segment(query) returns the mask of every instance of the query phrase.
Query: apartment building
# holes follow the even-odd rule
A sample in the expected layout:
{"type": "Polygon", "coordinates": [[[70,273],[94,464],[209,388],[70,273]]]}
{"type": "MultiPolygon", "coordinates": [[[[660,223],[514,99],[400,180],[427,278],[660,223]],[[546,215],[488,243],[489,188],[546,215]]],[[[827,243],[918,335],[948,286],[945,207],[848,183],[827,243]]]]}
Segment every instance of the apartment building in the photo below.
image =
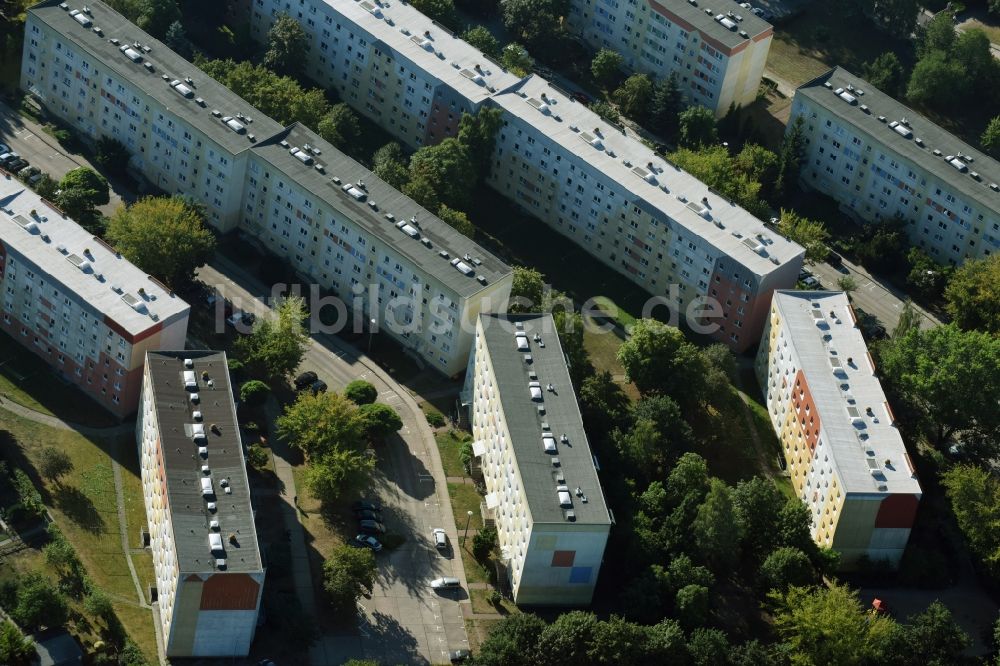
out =
{"type": "Polygon", "coordinates": [[[486,485],[486,505],[493,511],[500,550],[514,601],[520,605],[588,605],[591,601],[613,519],[604,499],[593,455],[588,442],[555,325],[550,314],[501,315],[485,314],[479,317],[469,371],[472,381],[471,419],[475,454],[479,457],[486,485]]]}
{"type": "Polygon", "coordinates": [[[490,178],[494,188],[654,296],[673,298],[671,291],[676,284],[676,308],[681,312],[706,299],[719,303],[714,338],[742,352],[758,342],[773,290],[794,286],[805,253],[800,246],[765,228],[760,220],[604,120],[539,77],[528,76],[516,86],[494,96],[490,102],[505,110],[490,178]]]}
{"type": "Polygon", "coordinates": [[[844,567],[851,567],[862,557],[898,564],[906,545],[922,493],[913,464],[905,448],[891,408],[875,374],[875,365],[856,322],[855,314],[844,292],[814,291],[780,291],[775,294],[755,366],[772,423],[781,443],[795,492],[810,509],[812,535],[817,544],[840,551],[844,567]]]}
{"type": "Polygon", "coordinates": [[[156,598],[165,650],[167,657],[246,657],[255,632],[265,576],[254,523],[254,514],[225,352],[184,350],[148,352],[143,377],[142,402],[136,425],[141,478],[156,579],[156,598]]]}
{"type": "Polygon", "coordinates": [[[623,54],[626,71],[645,73],[657,78],[665,78],[675,72],[688,101],[712,109],[718,117],[724,116],[732,105],[748,105],[755,102],[773,34],[773,26],[733,0],[577,0],[571,0],[567,21],[569,27],[595,49],[606,48],[623,54]]]}
{"type": "Polygon", "coordinates": [[[831,196],[838,202],[842,211],[865,223],[877,223],[898,217],[907,222],[910,241],[940,263],[958,265],[971,258],[982,258],[1000,249],[1000,163],[972,147],[850,72],[838,67],[800,87],[795,94],[788,128],[801,117],[806,140],[799,181],[805,186],[831,196]]]}
{"type": "Polygon", "coordinates": [[[345,300],[348,316],[393,337],[436,370],[450,376],[464,371],[478,312],[505,309],[512,275],[509,267],[304,127],[282,127],[99,1],[86,5],[52,1],[31,7],[28,14],[21,86],[59,117],[93,140],[106,135],[119,139],[130,149],[132,167],[164,191],[189,195],[207,206],[210,224],[223,233],[236,230],[291,263],[301,277],[345,300]]]}
{"type": "Polygon", "coordinates": [[[259,42],[266,42],[268,32],[279,14],[287,14],[298,21],[310,39],[304,71],[312,79],[326,87],[335,89],[343,100],[409,146],[431,145],[457,133],[462,112],[474,113],[492,93],[515,83],[518,79],[482,53],[405,2],[318,0],[233,0],[233,17],[249,18],[252,37],[259,42]]]}
{"type": "Polygon", "coordinates": [[[0,282],[4,291],[1,329],[118,418],[135,412],[139,398],[145,354],[150,350],[184,347],[190,306],[53,206],[7,172],[0,170],[0,282]]]}

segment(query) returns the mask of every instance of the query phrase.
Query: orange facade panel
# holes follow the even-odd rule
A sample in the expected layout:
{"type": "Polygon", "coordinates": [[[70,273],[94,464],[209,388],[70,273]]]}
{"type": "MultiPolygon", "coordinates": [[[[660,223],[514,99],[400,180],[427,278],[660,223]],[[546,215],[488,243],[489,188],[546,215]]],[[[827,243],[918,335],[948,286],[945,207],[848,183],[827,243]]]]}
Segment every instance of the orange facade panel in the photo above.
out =
{"type": "Polygon", "coordinates": [[[914,522],[919,502],[917,495],[903,494],[893,494],[885,498],[880,504],[875,521],[875,528],[911,528],[914,522]]]}
{"type": "Polygon", "coordinates": [[[203,583],[200,610],[254,610],[257,606],[257,601],[260,589],[260,584],[250,576],[244,573],[234,574],[214,574],[203,583]]]}

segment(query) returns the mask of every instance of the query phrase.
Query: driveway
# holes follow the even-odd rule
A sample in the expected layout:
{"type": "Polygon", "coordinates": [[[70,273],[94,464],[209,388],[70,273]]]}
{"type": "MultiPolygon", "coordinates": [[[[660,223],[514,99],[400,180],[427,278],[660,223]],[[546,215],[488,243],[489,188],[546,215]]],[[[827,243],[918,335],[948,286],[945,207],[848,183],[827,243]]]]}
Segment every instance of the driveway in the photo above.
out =
{"type": "MultiPolygon", "coordinates": [[[[889,284],[882,284],[865,269],[844,259],[842,271],[826,263],[819,263],[805,267],[818,279],[824,289],[838,290],[837,281],[847,275],[853,277],[858,287],[851,295],[852,304],[874,316],[883,324],[889,333],[896,327],[906,294],[889,284]]],[[[914,303],[914,307],[921,316],[921,328],[925,329],[940,325],[942,321],[914,303]]]]}
{"type": "MultiPolygon", "coordinates": [[[[379,390],[378,400],[394,407],[404,421],[402,431],[380,448],[375,493],[383,503],[387,530],[404,535],[405,543],[390,552],[378,554],[379,575],[372,598],[360,600],[358,628],[348,635],[325,634],[309,655],[313,664],[336,664],[352,658],[374,659],[380,663],[446,663],[449,650],[469,648],[460,604],[467,601],[467,586],[461,560],[454,550],[447,556],[440,555],[430,544],[431,528],[444,527],[452,544],[457,547],[458,536],[447,493],[444,473],[433,434],[412,395],[356,349],[331,334],[315,334],[301,367],[314,371],[335,391],[355,379],[366,379],[379,390]],[[444,575],[461,579],[463,592],[438,595],[429,589],[429,580],[444,575]]],[[[225,258],[218,257],[198,272],[199,279],[216,289],[241,309],[265,316],[268,310],[263,297],[268,291],[262,283],[225,258]]]]}

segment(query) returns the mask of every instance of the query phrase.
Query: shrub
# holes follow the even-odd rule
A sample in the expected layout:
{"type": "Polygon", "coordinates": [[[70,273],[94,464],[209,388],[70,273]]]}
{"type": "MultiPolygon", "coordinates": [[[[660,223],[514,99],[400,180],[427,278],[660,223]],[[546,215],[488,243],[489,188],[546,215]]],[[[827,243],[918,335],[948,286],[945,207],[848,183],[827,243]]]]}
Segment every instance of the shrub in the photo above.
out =
{"type": "Polygon", "coordinates": [[[268,452],[261,446],[257,444],[254,444],[249,447],[246,458],[248,464],[255,468],[260,469],[266,466],[269,460],[268,452]]]}
{"type": "Polygon", "coordinates": [[[377,398],[378,392],[376,388],[370,383],[361,379],[350,382],[346,387],[343,392],[345,396],[357,405],[362,405],[374,403],[377,398]]]}
{"type": "Polygon", "coordinates": [[[487,596],[487,600],[490,604],[494,606],[498,606],[502,601],[502,596],[500,592],[495,589],[491,589],[487,596]]]}
{"type": "Polygon", "coordinates": [[[440,427],[444,427],[446,425],[446,421],[443,415],[439,412],[435,411],[431,411],[426,414],[427,421],[431,426],[436,428],[440,427]]]}
{"type": "Polygon", "coordinates": [[[495,528],[491,527],[485,527],[477,532],[473,538],[473,545],[472,549],[474,557],[480,561],[485,561],[493,551],[497,544],[497,534],[495,528]]]}
{"type": "Polygon", "coordinates": [[[256,407],[262,405],[267,399],[270,389],[267,384],[259,380],[250,380],[242,385],[240,389],[240,400],[249,407],[256,407]]]}

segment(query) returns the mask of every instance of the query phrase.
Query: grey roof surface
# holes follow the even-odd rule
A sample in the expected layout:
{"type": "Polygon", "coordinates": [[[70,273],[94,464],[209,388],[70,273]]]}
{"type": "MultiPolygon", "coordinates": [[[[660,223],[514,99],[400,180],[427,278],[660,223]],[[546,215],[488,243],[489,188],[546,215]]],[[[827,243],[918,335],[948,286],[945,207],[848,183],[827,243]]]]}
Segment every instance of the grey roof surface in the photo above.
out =
{"type": "Polygon", "coordinates": [[[168,508],[171,512],[179,571],[183,573],[210,573],[215,571],[215,559],[209,547],[210,519],[219,520],[228,572],[256,572],[262,569],[248,482],[225,352],[187,350],[148,352],[146,362],[152,381],[152,390],[167,483],[168,508]],[[208,458],[199,456],[191,432],[195,410],[200,411],[207,440],[208,458]],[[209,512],[201,492],[202,464],[208,464],[218,509],[214,514],[209,512]],[[184,359],[193,359],[199,403],[193,404],[183,382],[184,359]],[[233,492],[227,495],[220,483],[225,478],[233,492]],[[237,534],[238,547],[229,540],[229,534],[237,534]],[[214,385],[210,387],[202,375],[205,371],[214,385]]]}
{"type": "Polygon", "coordinates": [[[79,644],[65,629],[59,628],[43,630],[28,637],[34,642],[34,648],[36,655],[34,662],[37,666],[66,666],[72,664],[82,664],[84,654],[79,644]]]}
{"type": "Polygon", "coordinates": [[[887,400],[880,383],[868,361],[868,349],[860,330],[855,324],[855,315],[844,292],[779,290],[774,293],[773,303],[782,317],[790,345],[794,350],[820,417],[821,427],[829,444],[834,466],[839,470],[845,493],[877,493],[877,485],[866,460],[870,458],[882,469],[889,493],[921,493],[921,487],[914,472],[910,470],[904,443],[898,428],[892,422],[885,410],[887,400]],[[830,363],[831,351],[841,360],[846,379],[836,377],[830,363]],[[851,405],[858,408],[862,417],[854,423],[848,410],[851,405]],[[819,328],[813,313],[817,309],[829,327],[819,328]],[[881,463],[886,460],[894,461],[890,468],[881,463]],[[874,417],[865,413],[870,406],[874,417]],[[831,336],[829,342],[823,339],[824,334],[831,336]],[[874,456],[868,456],[866,450],[873,450],[874,456]]]}
{"type": "MultiPolygon", "coordinates": [[[[253,134],[260,139],[282,130],[282,126],[258,111],[248,102],[155,39],[99,0],[83,2],[79,0],[68,2],[69,11],[61,9],[59,0],[47,0],[29,9],[30,13],[62,34],[84,51],[93,55],[98,70],[109,68],[163,104],[167,109],[209,136],[227,150],[236,153],[253,145],[247,135],[253,134]],[[212,110],[218,110],[223,118],[241,112],[253,120],[242,135],[230,130],[217,118],[212,115],[212,110]],[[123,46],[137,41],[151,49],[148,53],[142,52],[142,62],[136,63],[127,58],[110,39],[118,39],[123,46]],[[185,98],[168,84],[175,80],[183,81],[188,77],[192,79],[193,98],[185,98]],[[90,7],[93,25],[85,28],[70,15],[70,11],[82,9],[84,5],[90,7]],[[144,65],[147,61],[152,64],[155,72],[149,72],[144,65]],[[97,26],[104,32],[102,37],[92,30],[97,26]],[[202,97],[205,102],[204,108],[195,101],[202,97]],[[161,76],[165,74],[169,77],[165,82],[161,76]]],[[[142,109],[136,109],[143,116],[142,109]]]]}
{"type": "Polygon", "coordinates": [[[155,326],[173,321],[188,314],[191,306],[149,277],[146,273],[119,255],[90,232],[60,213],[47,202],[4,171],[0,170],[0,242],[30,260],[51,281],[58,283],[66,294],[75,294],[79,302],[92,311],[106,316],[132,335],[137,335],[155,326]],[[126,296],[131,297],[141,312],[122,299],[126,296]]]}
{"type": "Polygon", "coordinates": [[[1000,184],[1000,162],[986,155],[875,87],[870,83],[840,67],[836,67],[825,74],[799,87],[795,95],[802,95],[831,112],[844,121],[939,178],[959,192],[981,203],[992,210],[1000,210],[1000,191],[991,190],[990,184],[1000,184]],[[864,93],[854,95],[858,101],[851,105],[832,91],[849,86],[864,93]],[[959,153],[972,159],[962,158],[968,165],[968,171],[964,174],[943,159],[959,153]],[[889,127],[889,123],[906,118],[913,137],[908,139],[889,127]],[[971,175],[972,171],[978,173],[982,180],[976,181],[971,175]],[[935,149],[941,151],[941,156],[933,155],[935,149]],[[861,105],[868,107],[870,113],[865,113],[861,105]],[[923,146],[916,144],[917,137],[922,140],[923,146]],[[885,117],[884,123],[879,120],[879,116],[885,117]]]}
{"type": "Polygon", "coordinates": [[[377,238],[411,260],[417,266],[462,296],[470,296],[487,287],[476,279],[481,275],[490,284],[510,274],[513,270],[499,259],[380,179],[372,172],[336,149],[314,132],[303,125],[293,124],[289,129],[255,146],[253,152],[265,159],[300,185],[311,191],[377,238]],[[430,247],[400,230],[395,224],[414,218],[418,221],[420,235],[430,241],[430,247]],[[466,253],[480,264],[471,263],[476,275],[465,275],[451,265],[450,260],[464,257],[466,253]],[[291,154],[290,149],[306,145],[321,151],[311,156],[314,163],[308,166],[291,154]],[[356,184],[362,180],[368,195],[366,202],[360,202],[341,189],[348,184],[356,184]],[[442,250],[448,252],[450,259],[440,256],[442,250]],[[322,164],[324,174],[314,167],[322,164]],[[392,214],[394,221],[387,219],[385,214],[392,214]],[[334,183],[333,178],[340,178],[341,184],[334,183]],[[288,142],[288,148],[281,146],[282,141],[288,142]],[[370,206],[371,201],[376,204],[377,210],[370,206]]]}
{"type": "Polygon", "coordinates": [[[686,0],[646,0],[654,11],[653,6],[658,5],[692,25],[705,35],[731,48],[737,46],[747,40],[738,33],[744,30],[752,38],[771,30],[771,24],[739,5],[735,0],[698,0],[693,4],[686,0]],[[727,15],[731,13],[744,19],[737,23],[737,30],[730,30],[714,19],[720,14],[727,15]]]}
{"type": "Polygon", "coordinates": [[[628,199],[639,198],[676,221],[686,231],[702,238],[758,275],[764,276],[805,254],[802,247],[765,227],[762,221],[745,209],[710,190],[706,184],[665,160],[639,141],[628,136],[582,104],[570,98],[543,78],[531,75],[515,86],[494,96],[493,101],[511,114],[538,128],[546,137],[620,185],[629,195],[628,199]],[[762,256],[744,244],[759,234],[771,241],[763,246],[766,256],[762,256]],[[708,199],[710,221],[694,210],[703,199],[708,199]],[[653,164],[652,182],[646,180],[635,169],[648,173],[649,164],[653,164]],[[543,102],[544,111],[540,111],[531,101],[543,102]],[[599,139],[597,148],[586,137],[599,139]]]}
{"type": "Polygon", "coordinates": [[[550,314],[480,314],[484,339],[492,364],[507,428],[531,514],[534,523],[568,523],[559,504],[554,473],[561,469],[572,497],[577,524],[611,524],[611,519],[605,501],[553,318],[550,314]],[[532,362],[528,364],[523,360],[524,353],[517,350],[515,336],[517,322],[521,322],[528,337],[532,362]],[[542,444],[542,422],[547,422],[558,449],[555,455],[545,453],[542,444]],[[529,395],[529,371],[535,371],[543,393],[543,402],[534,402],[529,395]],[[585,504],[574,491],[580,487],[588,500],[585,504]],[[540,335],[544,348],[533,338],[536,333],[540,335]],[[545,415],[538,413],[538,405],[545,405],[545,415]],[[568,444],[559,441],[562,434],[568,435],[568,444]],[[553,456],[561,462],[558,468],[553,465],[553,456]],[[555,390],[550,392],[546,387],[551,383],[555,390]]]}

